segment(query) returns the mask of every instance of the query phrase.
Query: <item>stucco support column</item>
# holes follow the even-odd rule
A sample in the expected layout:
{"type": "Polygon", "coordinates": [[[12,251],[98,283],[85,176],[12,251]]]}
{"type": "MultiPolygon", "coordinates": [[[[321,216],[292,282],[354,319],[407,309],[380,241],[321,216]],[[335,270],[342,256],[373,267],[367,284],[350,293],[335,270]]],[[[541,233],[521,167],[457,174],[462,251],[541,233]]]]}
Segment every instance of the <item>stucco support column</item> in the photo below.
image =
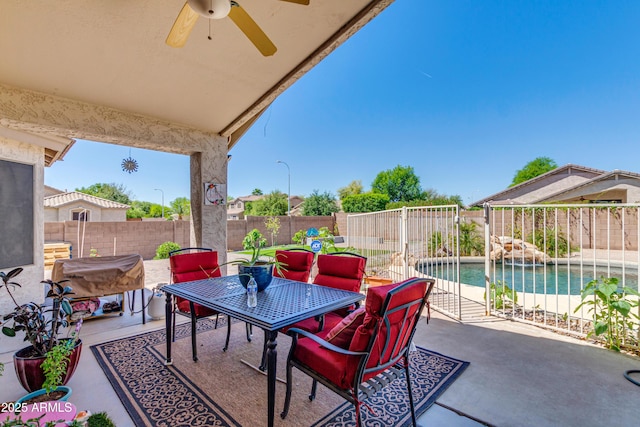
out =
{"type": "Polygon", "coordinates": [[[191,195],[191,224],[190,245],[198,247],[210,247],[218,252],[219,262],[224,263],[226,259],[227,237],[227,216],[226,205],[205,205],[205,191],[204,187],[205,183],[225,184],[225,189],[227,182],[227,143],[226,138],[217,136],[199,152],[190,155],[191,195]]]}

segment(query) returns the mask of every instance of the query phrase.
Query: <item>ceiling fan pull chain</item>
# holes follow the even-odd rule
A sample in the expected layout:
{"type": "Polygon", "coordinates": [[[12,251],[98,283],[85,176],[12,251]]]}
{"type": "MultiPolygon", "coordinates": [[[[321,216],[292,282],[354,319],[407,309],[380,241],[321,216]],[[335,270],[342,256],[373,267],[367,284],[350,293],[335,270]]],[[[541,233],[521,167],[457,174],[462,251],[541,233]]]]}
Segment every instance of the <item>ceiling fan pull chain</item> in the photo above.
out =
{"type": "Polygon", "coordinates": [[[209,31],[208,40],[212,40],[211,22],[211,21],[212,20],[208,20],[208,25],[209,31]]]}

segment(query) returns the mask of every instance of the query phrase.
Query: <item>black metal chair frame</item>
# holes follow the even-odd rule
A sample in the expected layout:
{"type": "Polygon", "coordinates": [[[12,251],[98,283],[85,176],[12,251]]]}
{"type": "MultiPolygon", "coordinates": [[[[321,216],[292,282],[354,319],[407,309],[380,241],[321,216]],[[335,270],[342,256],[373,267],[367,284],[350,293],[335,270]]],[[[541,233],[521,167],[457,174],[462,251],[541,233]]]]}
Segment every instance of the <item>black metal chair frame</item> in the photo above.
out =
{"type": "MultiPolygon", "coordinates": [[[[266,371],[267,353],[268,332],[264,331],[263,349],[262,353],[261,362],[258,368],[262,371],[266,371]]],[[[310,272],[313,268],[313,264],[315,263],[315,252],[312,251],[305,248],[290,248],[285,251],[293,251],[313,253],[314,255],[314,259],[312,262],[310,272]]]]}
{"type": "MultiPolygon", "coordinates": [[[[312,388],[309,400],[313,401],[315,397],[317,382],[319,382],[354,405],[356,414],[356,425],[361,427],[361,415],[360,411],[361,395],[366,398],[377,392],[397,377],[400,370],[404,368],[409,398],[413,425],[417,426],[413,396],[410,378],[409,352],[417,324],[435,283],[433,279],[420,279],[409,280],[403,285],[391,290],[384,301],[381,311],[381,317],[375,325],[375,332],[371,337],[365,351],[350,351],[336,346],[306,331],[294,327],[286,333],[292,336],[292,343],[287,362],[287,378],[285,402],[281,415],[283,419],[287,416],[290,405],[292,389],[292,368],[295,367],[313,379],[312,388]],[[346,390],[340,388],[320,374],[305,365],[299,363],[292,359],[299,336],[309,338],[330,350],[342,354],[361,357],[350,389],[346,390]],[[396,357],[391,358],[388,362],[371,367],[366,367],[372,349],[383,322],[389,331],[389,315],[405,309],[404,325],[408,320],[407,316],[409,307],[417,304],[421,305],[414,315],[414,325],[406,344],[396,357]],[[429,282],[424,297],[404,304],[391,310],[387,309],[393,295],[408,286],[422,280],[429,282]],[[363,383],[364,374],[384,370],[376,376],[363,383]]],[[[392,345],[395,350],[404,336],[399,334],[395,341],[391,343],[388,334],[383,346],[381,355],[392,345]]]]}
{"type": "MultiPolygon", "coordinates": [[[[174,300],[173,312],[172,335],[172,339],[175,343],[176,314],[190,318],[191,324],[191,333],[192,353],[194,362],[198,360],[197,354],[196,329],[196,323],[199,318],[211,317],[213,314],[206,316],[197,316],[195,312],[195,306],[193,302],[189,301],[190,312],[189,313],[178,310],[177,301],[174,300]]],[[[175,250],[169,252],[169,258],[174,255],[181,254],[188,251],[213,252],[213,249],[209,248],[193,247],[188,247],[175,250]]],[[[222,350],[226,352],[229,346],[231,327],[231,316],[227,316],[227,331],[225,345],[222,350]]],[[[246,330],[247,340],[251,343],[251,332],[250,325],[246,323],[246,330]]],[[[215,320],[214,329],[217,329],[219,313],[215,312],[215,320]]],[[[171,271],[170,283],[173,283],[173,274],[171,271]]]]}

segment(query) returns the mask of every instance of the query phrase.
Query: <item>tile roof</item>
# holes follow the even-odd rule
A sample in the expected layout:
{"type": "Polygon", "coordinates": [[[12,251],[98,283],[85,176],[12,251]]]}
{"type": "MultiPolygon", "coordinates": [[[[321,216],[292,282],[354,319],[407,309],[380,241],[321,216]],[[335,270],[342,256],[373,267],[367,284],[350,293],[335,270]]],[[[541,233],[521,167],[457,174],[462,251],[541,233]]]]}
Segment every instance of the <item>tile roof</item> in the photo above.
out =
{"type": "Polygon", "coordinates": [[[74,191],[75,192],[68,192],[49,196],[44,198],[44,207],[57,208],[75,202],[82,201],[96,205],[103,208],[108,208],[127,209],[131,206],[94,196],[74,191]]]}

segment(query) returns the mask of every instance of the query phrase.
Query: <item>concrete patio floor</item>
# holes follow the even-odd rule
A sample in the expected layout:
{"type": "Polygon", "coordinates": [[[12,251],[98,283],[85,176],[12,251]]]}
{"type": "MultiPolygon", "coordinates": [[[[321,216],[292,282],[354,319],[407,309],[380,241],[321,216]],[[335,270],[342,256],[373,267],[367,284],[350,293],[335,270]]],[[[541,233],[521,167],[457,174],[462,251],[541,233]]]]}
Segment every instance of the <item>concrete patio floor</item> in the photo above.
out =
{"type": "MultiPolygon", "coordinates": [[[[623,373],[630,369],[640,369],[640,358],[613,352],[585,342],[531,326],[494,318],[481,319],[471,322],[458,322],[432,310],[432,317],[429,323],[422,321],[415,335],[415,344],[471,363],[466,370],[419,420],[419,426],[477,426],[481,425],[514,426],[636,426],[640,418],[636,405],[640,398],[640,388],[625,379],[623,373]]],[[[94,344],[163,328],[165,320],[148,320],[146,325],[142,325],[140,312],[132,316],[128,312],[123,315],[86,321],[82,330],[83,352],[77,371],[69,384],[73,389],[71,400],[78,408],[95,412],[106,411],[120,427],[133,426],[132,422],[93,356],[89,347],[94,344]]],[[[22,341],[2,336],[0,340],[0,361],[5,363],[5,373],[0,379],[0,402],[14,400],[25,394],[13,373],[12,353],[25,345],[22,341]]],[[[145,261],[146,288],[150,289],[169,278],[168,263],[163,261],[145,261]]]]}

